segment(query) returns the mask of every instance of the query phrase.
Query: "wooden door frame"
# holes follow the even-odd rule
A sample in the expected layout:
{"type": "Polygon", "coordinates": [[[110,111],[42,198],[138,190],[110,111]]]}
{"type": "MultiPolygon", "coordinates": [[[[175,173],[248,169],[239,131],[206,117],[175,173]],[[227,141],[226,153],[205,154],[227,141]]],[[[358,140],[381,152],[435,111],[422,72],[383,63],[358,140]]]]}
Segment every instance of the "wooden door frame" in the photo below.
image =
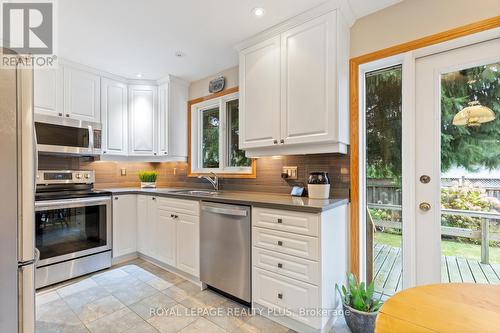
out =
{"type": "Polygon", "coordinates": [[[359,186],[359,128],[360,124],[359,115],[359,66],[366,63],[396,55],[469,35],[483,31],[500,27],[500,16],[494,17],[428,36],[370,53],[356,57],[350,59],[349,69],[350,131],[350,240],[350,271],[359,277],[360,261],[360,224],[360,212],[359,201],[360,197],[359,186]]]}

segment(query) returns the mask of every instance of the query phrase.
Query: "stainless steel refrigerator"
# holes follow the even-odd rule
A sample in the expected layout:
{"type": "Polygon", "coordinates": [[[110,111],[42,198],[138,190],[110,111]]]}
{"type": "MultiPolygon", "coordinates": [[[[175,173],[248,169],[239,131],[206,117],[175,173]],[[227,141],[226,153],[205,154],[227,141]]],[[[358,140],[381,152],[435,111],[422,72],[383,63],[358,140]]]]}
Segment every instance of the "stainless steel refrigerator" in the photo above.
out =
{"type": "MultiPolygon", "coordinates": [[[[34,141],[33,118],[33,75],[31,70],[25,69],[8,69],[0,67],[0,222],[0,332],[11,333],[19,332],[26,333],[31,333],[35,331],[35,290],[34,275],[36,258],[34,240],[34,203],[36,156],[34,141]]],[[[3,49],[1,53],[11,53],[3,49]]]]}

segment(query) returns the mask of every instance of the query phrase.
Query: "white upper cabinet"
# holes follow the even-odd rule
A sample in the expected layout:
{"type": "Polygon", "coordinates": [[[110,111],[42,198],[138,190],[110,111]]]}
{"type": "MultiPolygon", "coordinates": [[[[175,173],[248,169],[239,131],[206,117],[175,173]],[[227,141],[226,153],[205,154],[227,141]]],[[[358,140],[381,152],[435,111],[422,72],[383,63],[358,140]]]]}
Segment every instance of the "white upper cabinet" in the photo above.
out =
{"type": "Polygon", "coordinates": [[[64,82],[64,116],[74,119],[98,123],[101,121],[100,108],[100,76],[93,73],[67,66],[65,66],[63,70],[64,82]]]}
{"type": "Polygon", "coordinates": [[[240,47],[240,147],[246,150],[247,156],[264,156],[268,155],[346,152],[348,143],[348,122],[347,83],[349,44],[349,28],[339,10],[331,10],[321,15],[307,16],[302,20],[295,18],[278,26],[274,38],[269,39],[270,31],[263,35],[264,41],[259,41],[259,36],[253,38],[240,47]]]}
{"type": "Polygon", "coordinates": [[[240,52],[240,148],[244,149],[260,147],[267,147],[278,143],[280,135],[280,116],[279,112],[280,104],[280,36],[259,43],[240,52]]]}
{"type": "Polygon", "coordinates": [[[34,72],[34,112],[38,114],[42,114],[60,117],[63,117],[63,93],[62,84],[63,80],[62,69],[36,69],[34,72]]]}
{"type": "Polygon", "coordinates": [[[130,136],[129,155],[157,155],[157,146],[156,139],[158,132],[157,125],[157,86],[133,85],[129,87],[129,124],[130,136]]]}
{"type": "Polygon", "coordinates": [[[128,155],[127,106],[127,85],[121,82],[109,79],[103,78],[101,83],[101,106],[102,114],[103,138],[103,154],[124,155],[128,155]]]}
{"type": "Polygon", "coordinates": [[[167,105],[168,109],[168,154],[170,158],[177,159],[183,159],[187,158],[187,119],[188,83],[172,76],[170,76],[170,81],[168,85],[168,101],[167,105]]]}

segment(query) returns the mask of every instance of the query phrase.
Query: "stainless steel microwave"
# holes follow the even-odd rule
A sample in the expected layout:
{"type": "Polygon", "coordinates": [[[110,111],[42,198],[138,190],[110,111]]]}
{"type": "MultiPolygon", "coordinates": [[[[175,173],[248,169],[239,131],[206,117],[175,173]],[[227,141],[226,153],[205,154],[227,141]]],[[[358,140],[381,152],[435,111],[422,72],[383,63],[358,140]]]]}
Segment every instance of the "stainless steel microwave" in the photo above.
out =
{"type": "Polygon", "coordinates": [[[73,155],[92,156],[101,154],[101,140],[102,136],[100,123],[89,122],[42,115],[35,115],[35,127],[37,148],[38,152],[44,153],[57,154],[73,155]]]}

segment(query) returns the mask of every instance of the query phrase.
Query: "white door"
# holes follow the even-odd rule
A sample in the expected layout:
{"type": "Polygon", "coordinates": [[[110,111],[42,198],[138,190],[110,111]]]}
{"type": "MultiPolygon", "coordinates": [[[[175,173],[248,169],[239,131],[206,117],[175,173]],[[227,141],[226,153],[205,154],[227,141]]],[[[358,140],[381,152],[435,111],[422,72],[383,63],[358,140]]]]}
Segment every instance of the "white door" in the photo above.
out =
{"type": "Polygon", "coordinates": [[[129,155],[157,155],[156,148],[157,127],[155,126],[157,117],[156,114],[157,109],[156,105],[157,101],[157,88],[153,86],[129,86],[129,118],[130,138],[129,155]]]}
{"type": "MultiPolygon", "coordinates": [[[[173,212],[160,209],[158,211],[156,239],[157,247],[157,259],[162,262],[175,267],[176,261],[176,221],[173,212]]],[[[179,242],[183,242],[182,238],[179,242]]]]}
{"type": "Polygon", "coordinates": [[[137,240],[136,242],[137,226],[136,220],[137,212],[137,195],[122,195],[120,196],[114,196],[113,205],[113,258],[135,253],[137,250],[137,240]]]}
{"type": "MultiPolygon", "coordinates": [[[[168,143],[169,135],[169,85],[170,84],[166,83],[158,87],[158,153],[161,155],[168,155],[168,150],[169,141],[168,143]]],[[[188,112],[185,109],[184,112],[188,112]]]]}
{"type": "Polygon", "coordinates": [[[338,118],[338,111],[336,93],[336,22],[335,13],[330,13],[298,26],[283,33],[281,39],[281,60],[282,64],[281,87],[281,132],[280,143],[293,144],[331,141],[335,140],[334,131],[336,122],[338,118]]]}
{"type": "Polygon", "coordinates": [[[498,253],[500,203],[493,194],[486,191],[488,182],[500,182],[499,150],[500,140],[498,133],[500,112],[500,38],[416,59],[416,154],[415,158],[416,178],[416,284],[453,282],[499,283],[500,262],[493,256],[488,257],[488,252],[498,253]],[[468,106],[481,106],[477,119],[474,114],[468,117],[469,125],[461,124],[459,112],[468,106]],[[493,119],[487,118],[493,114],[493,119]]]}
{"type": "Polygon", "coordinates": [[[108,79],[102,79],[102,86],[101,99],[102,103],[103,139],[103,154],[118,155],[127,155],[128,151],[127,142],[128,138],[127,131],[127,85],[120,82],[108,79]]]}
{"type": "Polygon", "coordinates": [[[263,42],[259,43],[240,52],[240,127],[239,145],[240,149],[263,147],[268,147],[278,144],[280,137],[280,37],[278,36],[263,42]]]}
{"type": "Polygon", "coordinates": [[[43,114],[61,117],[63,116],[63,102],[62,69],[36,69],[34,72],[34,112],[38,114],[43,114]]]}
{"type": "Polygon", "coordinates": [[[199,217],[176,213],[176,219],[177,248],[177,268],[185,272],[197,277],[199,276],[199,217]]]}
{"type": "Polygon", "coordinates": [[[156,243],[157,213],[156,197],[143,195],[138,195],[137,208],[137,242],[138,252],[139,252],[151,257],[155,257],[156,251],[156,243]]]}
{"type": "Polygon", "coordinates": [[[74,119],[99,123],[101,119],[100,114],[100,77],[92,73],[69,67],[64,67],[63,71],[64,81],[64,116],[74,119]]]}

